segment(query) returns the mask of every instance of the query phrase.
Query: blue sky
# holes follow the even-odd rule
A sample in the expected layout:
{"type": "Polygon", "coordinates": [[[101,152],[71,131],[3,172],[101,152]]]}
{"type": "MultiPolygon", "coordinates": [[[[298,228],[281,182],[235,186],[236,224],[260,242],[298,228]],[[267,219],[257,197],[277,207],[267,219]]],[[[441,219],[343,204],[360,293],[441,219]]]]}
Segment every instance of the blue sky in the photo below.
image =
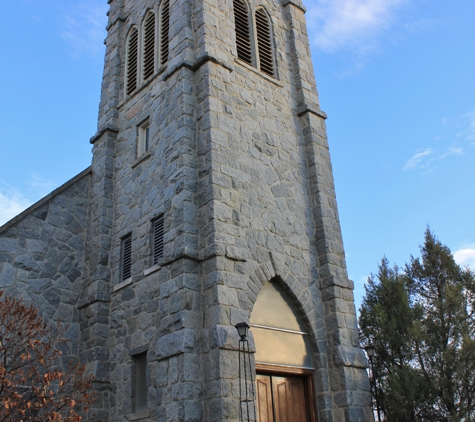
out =
{"type": "MultiPolygon", "coordinates": [[[[356,284],[355,295],[359,304],[366,276],[375,271],[383,255],[402,266],[411,254],[417,256],[427,224],[440,239],[450,247],[459,263],[475,267],[475,79],[475,1],[468,0],[305,0],[315,71],[322,109],[329,114],[327,125],[349,274],[356,284]]],[[[105,0],[2,0],[4,18],[0,31],[0,45],[3,65],[0,69],[0,142],[4,157],[0,171],[0,225],[88,166],[91,159],[90,137],[95,133],[102,72],[107,5],[105,0]]]]}

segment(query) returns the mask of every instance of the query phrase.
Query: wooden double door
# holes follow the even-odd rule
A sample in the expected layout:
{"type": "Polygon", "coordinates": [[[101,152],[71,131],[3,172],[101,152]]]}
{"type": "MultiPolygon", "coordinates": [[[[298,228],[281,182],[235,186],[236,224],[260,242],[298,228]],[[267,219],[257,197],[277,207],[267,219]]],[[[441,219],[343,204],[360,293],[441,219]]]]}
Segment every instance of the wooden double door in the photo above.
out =
{"type": "Polygon", "coordinates": [[[257,395],[258,417],[258,422],[316,422],[312,396],[310,391],[311,384],[310,377],[303,377],[276,375],[257,374],[256,379],[257,395]]]}

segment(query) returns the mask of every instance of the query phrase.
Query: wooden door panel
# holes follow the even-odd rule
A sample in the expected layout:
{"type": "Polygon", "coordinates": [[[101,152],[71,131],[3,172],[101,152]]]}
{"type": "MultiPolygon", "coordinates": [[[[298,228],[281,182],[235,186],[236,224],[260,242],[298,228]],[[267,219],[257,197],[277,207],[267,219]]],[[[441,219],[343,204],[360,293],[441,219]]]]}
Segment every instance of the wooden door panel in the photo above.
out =
{"type": "Polygon", "coordinates": [[[291,405],[290,408],[290,418],[293,414],[293,420],[300,422],[306,422],[307,419],[306,414],[306,408],[305,397],[304,384],[303,379],[299,378],[294,378],[289,381],[289,399],[291,405]]]}
{"type": "Polygon", "coordinates": [[[308,378],[293,376],[279,376],[258,374],[256,378],[257,406],[258,422],[316,422],[315,412],[313,410],[312,396],[308,378]]]}
{"type": "Polygon", "coordinates": [[[257,375],[256,378],[257,403],[258,411],[258,422],[274,422],[274,418],[272,402],[271,377],[266,375],[257,375]]]}
{"type": "Polygon", "coordinates": [[[274,396],[275,422],[307,422],[306,411],[305,395],[304,386],[304,382],[302,378],[294,377],[276,377],[272,376],[272,384],[274,396]]]}
{"type": "Polygon", "coordinates": [[[275,420],[275,422],[285,422],[289,416],[289,403],[288,385],[284,378],[278,377],[272,377],[272,381],[274,394],[275,420]]]}

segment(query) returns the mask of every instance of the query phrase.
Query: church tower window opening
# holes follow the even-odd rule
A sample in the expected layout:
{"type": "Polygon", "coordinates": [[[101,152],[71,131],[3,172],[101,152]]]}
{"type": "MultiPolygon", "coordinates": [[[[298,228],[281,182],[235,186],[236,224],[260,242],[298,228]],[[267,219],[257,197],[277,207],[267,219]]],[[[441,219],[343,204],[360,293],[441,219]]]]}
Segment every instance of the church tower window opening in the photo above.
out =
{"type": "Polygon", "coordinates": [[[148,119],[138,126],[138,131],[137,158],[145,154],[149,151],[150,145],[150,123],[148,119]]]}
{"type": "Polygon", "coordinates": [[[144,21],[143,38],[143,80],[145,81],[151,77],[155,72],[155,40],[156,36],[155,25],[155,14],[151,10],[146,16],[144,21]]]}
{"type": "Polygon", "coordinates": [[[257,56],[258,60],[258,69],[272,77],[274,77],[274,58],[272,45],[271,28],[268,15],[263,8],[260,8],[255,12],[256,24],[257,42],[258,52],[257,56]]]}
{"type": "Polygon", "coordinates": [[[133,396],[134,408],[135,412],[146,410],[148,406],[148,402],[147,371],[147,352],[144,352],[133,356],[134,376],[134,387],[133,396]]]}
{"type": "Polygon", "coordinates": [[[250,31],[250,23],[248,5],[242,0],[234,0],[233,2],[235,23],[236,43],[238,58],[248,64],[252,66],[252,55],[250,31]]]}
{"type": "Polygon", "coordinates": [[[138,54],[139,33],[137,27],[133,27],[130,32],[127,38],[126,51],[126,95],[131,94],[137,88],[138,84],[138,54]]]}
{"type": "Polygon", "coordinates": [[[122,239],[121,248],[121,280],[124,281],[131,277],[131,267],[132,261],[131,263],[132,241],[132,236],[133,235],[129,234],[122,239]]]}
{"type": "Polygon", "coordinates": [[[153,259],[153,264],[157,266],[159,259],[163,257],[164,235],[164,217],[162,216],[152,221],[153,231],[153,245],[152,249],[153,259]]]}
{"type": "Polygon", "coordinates": [[[160,11],[160,51],[160,65],[166,64],[169,58],[169,40],[170,18],[170,4],[169,0],[163,0],[160,11]]]}

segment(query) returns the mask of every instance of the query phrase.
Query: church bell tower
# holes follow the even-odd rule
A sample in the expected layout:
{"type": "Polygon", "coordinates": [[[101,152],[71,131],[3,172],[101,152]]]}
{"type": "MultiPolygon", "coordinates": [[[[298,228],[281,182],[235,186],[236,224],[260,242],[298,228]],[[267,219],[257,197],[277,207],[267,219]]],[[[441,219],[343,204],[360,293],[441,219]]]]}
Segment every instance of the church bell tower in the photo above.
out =
{"type": "Polygon", "coordinates": [[[108,421],[238,421],[242,409],[238,361],[239,338],[234,326],[242,321],[250,324],[251,368],[256,397],[250,412],[251,420],[297,422],[364,422],[372,420],[366,360],[359,344],[352,282],[348,280],[325,126],[325,113],[320,110],[307,35],[304,5],[298,0],[109,0],[105,63],[97,134],[91,139],[93,153],[83,285],[80,303],[81,335],[78,354],[96,376],[100,398],[91,412],[108,421]]]}

